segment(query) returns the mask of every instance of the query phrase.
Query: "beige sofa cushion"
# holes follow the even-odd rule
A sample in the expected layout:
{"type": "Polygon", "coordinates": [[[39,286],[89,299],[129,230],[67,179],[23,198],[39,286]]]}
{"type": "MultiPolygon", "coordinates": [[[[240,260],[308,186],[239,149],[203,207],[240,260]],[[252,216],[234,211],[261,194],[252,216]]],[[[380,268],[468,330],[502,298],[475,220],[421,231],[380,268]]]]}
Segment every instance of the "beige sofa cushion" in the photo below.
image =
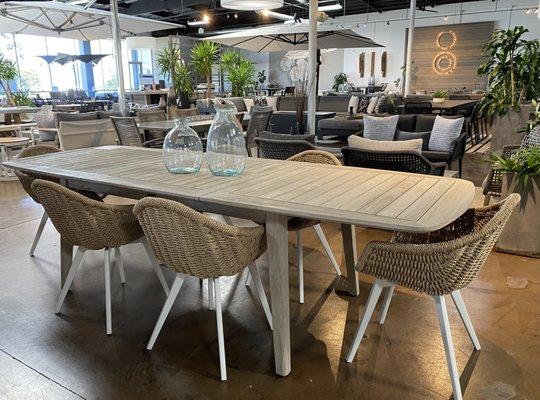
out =
{"type": "Polygon", "coordinates": [[[418,139],[399,141],[388,141],[372,140],[354,135],[348,137],[348,143],[349,147],[360,150],[371,151],[403,152],[408,152],[413,151],[421,154],[423,139],[418,139]]]}

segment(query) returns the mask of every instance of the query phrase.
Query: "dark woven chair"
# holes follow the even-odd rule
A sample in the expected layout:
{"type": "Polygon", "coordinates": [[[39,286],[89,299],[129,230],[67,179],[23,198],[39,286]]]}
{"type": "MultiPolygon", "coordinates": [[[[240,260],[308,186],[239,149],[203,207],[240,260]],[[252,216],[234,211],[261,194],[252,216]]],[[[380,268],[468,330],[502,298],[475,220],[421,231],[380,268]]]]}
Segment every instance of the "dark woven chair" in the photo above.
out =
{"type": "Polygon", "coordinates": [[[143,136],[139,130],[136,121],[134,117],[110,117],[117,135],[118,143],[123,146],[146,147],[161,147],[163,144],[163,139],[158,138],[148,141],[143,141],[143,136]]]}
{"type": "Polygon", "coordinates": [[[449,100],[471,100],[471,99],[470,95],[457,94],[453,94],[449,96],[449,100]]]}
{"type": "Polygon", "coordinates": [[[246,132],[246,144],[248,155],[252,157],[251,150],[254,144],[254,138],[263,132],[268,131],[273,111],[273,107],[253,107],[246,132]]]}
{"type": "MultiPolygon", "coordinates": [[[[151,108],[147,109],[137,109],[137,117],[140,123],[147,122],[154,122],[167,120],[166,113],[162,110],[158,108],[151,108]]],[[[148,137],[143,138],[146,140],[163,139],[163,132],[150,130],[148,133],[148,137]]]]}
{"type": "Polygon", "coordinates": [[[427,102],[405,101],[404,106],[405,114],[432,114],[432,104],[429,102],[427,102]]]}
{"type": "Polygon", "coordinates": [[[398,171],[413,173],[443,176],[446,168],[447,164],[443,162],[432,163],[419,153],[413,152],[368,151],[344,147],[342,150],[344,165],[349,166],[398,171]]]}
{"type": "Polygon", "coordinates": [[[253,139],[257,146],[259,157],[272,159],[285,160],[304,151],[317,149],[316,147],[311,141],[305,139],[314,139],[314,136],[300,135],[294,135],[276,134],[268,132],[264,132],[253,139]]]}

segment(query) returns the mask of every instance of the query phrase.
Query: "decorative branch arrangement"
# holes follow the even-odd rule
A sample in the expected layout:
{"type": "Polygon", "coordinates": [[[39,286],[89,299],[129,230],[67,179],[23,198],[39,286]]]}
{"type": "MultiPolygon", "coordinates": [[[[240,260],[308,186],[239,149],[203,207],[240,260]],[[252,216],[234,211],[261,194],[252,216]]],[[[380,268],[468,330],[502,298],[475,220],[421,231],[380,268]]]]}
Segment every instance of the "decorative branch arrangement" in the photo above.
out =
{"type": "Polygon", "coordinates": [[[359,54],[359,73],[361,78],[363,78],[365,74],[365,53],[363,52],[359,54]]]}
{"type": "Polygon", "coordinates": [[[387,53],[388,52],[384,51],[381,56],[381,74],[383,78],[386,78],[387,72],[387,53]]]}

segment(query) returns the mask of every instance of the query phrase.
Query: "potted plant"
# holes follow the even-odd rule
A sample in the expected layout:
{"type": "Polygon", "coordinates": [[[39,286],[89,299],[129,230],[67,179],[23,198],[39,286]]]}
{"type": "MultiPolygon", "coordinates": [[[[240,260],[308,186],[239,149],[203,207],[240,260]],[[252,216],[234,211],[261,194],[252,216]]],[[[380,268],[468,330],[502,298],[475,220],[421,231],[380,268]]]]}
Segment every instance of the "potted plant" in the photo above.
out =
{"type": "Polygon", "coordinates": [[[489,59],[478,68],[478,76],[487,76],[489,84],[487,92],[479,102],[480,112],[484,113],[489,118],[494,117],[491,146],[492,150],[499,150],[504,146],[519,143],[523,135],[518,132],[525,125],[529,115],[530,106],[529,101],[540,97],[540,43],[537,39],[533,40],[526,40],[521,37],[529,31],[520,25],[512,29],[495,31],[491,40],[484,45],[481,55],[489,59]]]}
{"type": "Polygon", "coordinates": [[[182,62],[177,68],[173,80],[174,82],[175,92],[179,94],[180,108],[190,108],[190,99],[194,93],[194,84],[191,72],[188,66],[182,62]]]}
{"type": "Polygon", "coordinates": [[[220,60],[222,68],[228,75],[228,79],[231,85],[232,91],[232,96],[241,97],[246,94],[246,89],[254,83],[255,68],[253,62],[235,50],[230,50],[223,53],[220,60]]]}
{"type": "Polygon", "coordinates": [[[210,99],[212,90],[211,83],[212,85],[212,70],[213,64],[217,61],[219,50],[219,45],[213,42],[205,41],[199,41],[191,50],[192,65],[197,73],[205,77],[206,81],[206,97],[210,99]]]}
{"type": "Polygon", "coordinates": [[[440,103],[444,102],[448,94],[446,91],[442,90],[437,90],[433,92],[433,102],[436,103],[440,103]]]}
{"type": "Polygon", "coordinates": [[[338,73],[338,74],[334,76],[334,80],[333,87],[332,87],[334,91],[339,92],[341,87],[346,84],[348,83],[348,78],[347,74],[343,73],[338,73]]]}
{"type": "Polygon", "coordinates": [[[493,163],[493,168],[503,173],[503,179],[501,195],[503,199],[511,193],[519,193],[522,197],[520,207],[514,213],[508,222],[497,244],[497,250],[529,256],[540,256],[540,225],[537,221],[540,221],[540,147],[534,146],[519,150],[509,158],[503,158],[494,154],[490,156],[493,163]]]}
{"type": "Polygon", "coordinates": [[[11,89],[8,83],[18,77],[18,71],[15,62],[7,59],[0,53],[0,83],[4,91],[6,98],[8,106],[14,106],[15,104],[11,89]]]}

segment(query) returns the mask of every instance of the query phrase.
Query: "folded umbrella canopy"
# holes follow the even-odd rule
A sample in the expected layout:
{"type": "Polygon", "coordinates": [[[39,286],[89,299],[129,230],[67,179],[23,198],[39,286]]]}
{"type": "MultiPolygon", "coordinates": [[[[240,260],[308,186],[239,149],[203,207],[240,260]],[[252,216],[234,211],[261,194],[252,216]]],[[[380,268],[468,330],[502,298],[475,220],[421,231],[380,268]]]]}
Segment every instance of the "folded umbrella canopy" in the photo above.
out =
{"type": "MultiPolygon", "coordinates": [[[[53,36],[82,40],[111,39],[110,22],[111,12],[54,1],[5,1],[0,3],[0,29],[2,33],[19,33],[32,35],[53,36]]],[[[176,29],[183,26],[181,25],[121,14],[119,18],[121,35],[124,37],[140,33],[157,31],[167,29],[176,29]]]]}
{"type": "MultiPolygon", "coordinates": [[[[233,47],[236,47],[257,52],[271,52],[297,50],[308,50],[308,25],[304,23],[297,24],[279,24],[238,31],[204,38],[203,40],[210,41],[233,47]]],[[[369,38],[357,34],[353,29],[358,27],[355,25],[348,25],[329,23],[320,23],[317,28],[317,49],[345,48],[384,47],[369,38]]]]}

